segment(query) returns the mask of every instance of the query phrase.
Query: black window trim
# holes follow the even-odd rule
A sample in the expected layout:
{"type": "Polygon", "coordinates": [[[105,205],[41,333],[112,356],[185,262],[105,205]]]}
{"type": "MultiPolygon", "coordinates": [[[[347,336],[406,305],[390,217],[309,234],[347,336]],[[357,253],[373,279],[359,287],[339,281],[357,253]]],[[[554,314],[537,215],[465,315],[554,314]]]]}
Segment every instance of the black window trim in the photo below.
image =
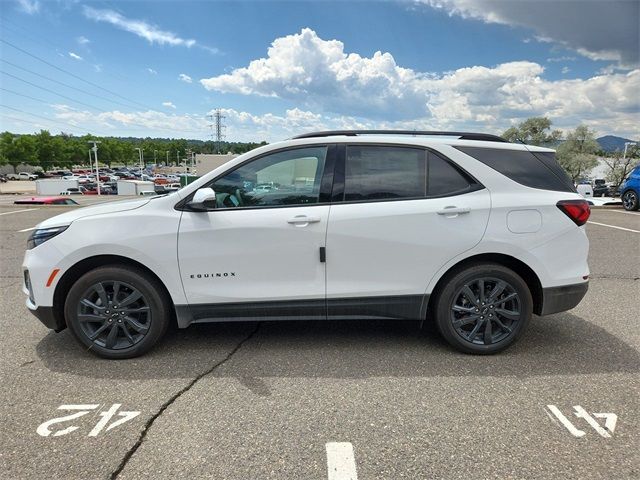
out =
{"type": "Polygon", "coordinates": [[[343,148],[338,150],[336,160],[331,205],[370,203],[391,202],[425,200],[453,197],[481,190],[487,188],[467,171],[442,153],[432,148],[420,145],[416,145],[382,142],[371,142],[359,143],[342,143],[337,146],[343,148]],[[404,148],[408,148],[416,150],[423,150],[427,158],[427,182],[429,177],[429,168],[428,155],[436,155],[446,162],[470,181],[469,188],[440,195],[429,195],[427,190],[427,196],[374,199],[352,200],[344,200],[344,191],[346,154],[348,146],[374,146],[404,148]]]}
{"type": "MultiPolygon", "coordinates": [[[[320,187],[317,203],[303,204],[279,205],[247,206],[221,209],[215,209],[208,212],[209,213],[220,211],[236,211],[259,210],[278,208],[289,208],[314,207],[329,204],[330,196],[334,173],[336,144],[328,143],[317,143],[319,144],[298,145],[276,149],[248,159],[215,177],[199,188],[205,188],[209,187],[218,180],[232,173],[238,169],[252,162],[271,155],[284,152],[304,149],[316,147],[327,147],[324,168],[321,176],[320,187]]],[[[197,190],[196,190],[183,199],[174,206],[175,210],[191,212],[192,210],[186,204],[191,201],[197,190]]]]}
{"type": "MultiPolygon", "coordinates": [[[[199,188],[207,188],[216,181],[249,163],[269,155],[295,150],[316,147],[327,147],[324,170],[322,176],[318,202],[310,204],[274,205],[240,207],[212,210],[208,213],[219,211],[229,212],[234,211],[260,210],[276,208],[295,208],[306,207],[310,208],[319,206],[370,203],[428,200],[458,196],[485,189],[485,186],[466,170],[439,151],[430,147],[400,143],[376,142],[357,143],[341,142],[339,143],[323,143],[293,146],[276,149],[248,159],[233,168],[222,173],[199,188]],[[471,182],[469,188],[451,193],[439,195],[428,195],[428,190],[426,196],[394,198],[354,200],[344,201],[346,151],[349,145],[358,146],[372,146],[406,148],[421,150],[427,155],[434,154],[449,164],[471,182]]],[[[174,205],[175,210],[191,212],[186,204],[194,197],[195,191],[174,205]]],[[[429,164],[427,157],[427,180],[429,164]]]]}

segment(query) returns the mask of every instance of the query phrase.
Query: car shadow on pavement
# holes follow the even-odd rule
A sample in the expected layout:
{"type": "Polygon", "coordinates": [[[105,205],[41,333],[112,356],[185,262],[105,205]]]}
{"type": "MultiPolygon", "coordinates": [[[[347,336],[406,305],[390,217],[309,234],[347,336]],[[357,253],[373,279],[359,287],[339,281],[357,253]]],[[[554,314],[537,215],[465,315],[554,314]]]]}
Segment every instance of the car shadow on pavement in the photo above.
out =
{"type": "MultiPolygon", "coordinates": [[[[625,342],[601,328],[570,313],[565,313],[542,318],[535,316],[521,340],[500,355],[476,356],[458,353],[448,346],[433,329],[419,330],[417,322],[372,320],[313,322],[263,322],[256,333],[223,365],[212,372],[213,376],[249,379],[263,377],[316,377],[339,378],[467,376],[504,376],[525,377],[541,375],[567,375],[605,373],[635,373],[640,371],[640,354],[625,342]]],[[[47,334],[37,345],[37,355],[50,371],[89,377],[119,379],[193,378],[214,366],[255,329],[256,323],[218,323],[192,326],[185,330],[171,331],[160,345],[146,355],[135,359],[114,361],[100,359],[81,349],[68,331],[47,334]]]]}

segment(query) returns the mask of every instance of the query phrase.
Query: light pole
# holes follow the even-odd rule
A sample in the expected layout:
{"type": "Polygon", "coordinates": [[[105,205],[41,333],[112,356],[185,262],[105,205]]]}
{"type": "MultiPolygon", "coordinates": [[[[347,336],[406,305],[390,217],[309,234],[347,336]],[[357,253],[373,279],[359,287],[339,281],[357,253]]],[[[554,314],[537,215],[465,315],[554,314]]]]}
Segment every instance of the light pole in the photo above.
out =
{"type": "Polygon", "coordinates": [[[137,147],[135,148],[139,153],[140,169],[141,177],[142,179],[143,165],[143,149],[137,147]]]}
{"type": "Polygon", "coordinates": [[[157,150],[154,150],[154,164],[157,163],[157,155],[156,157],[157,150]]]}
{"type": "MultiPolygon", "coordinates": [[[[101,196],[101,188],[99,175],[98,154],[98,149],[97,144],[102,143],[99,141],[88,141],[89,144],[93,143],[93,147],[91,149],[94,153],[96,165],[96,172],[97,194],[101,196]]],[[[91,153],[90,156],[91,158],[91,153]]]]}
{"type": "Polygon", "coordinates": [[[637,144],[636,142],[625,142],[624,145],[623,162],[623,164],[626,159],[627,150],[628,146],[634,145],[638,145],[637,144]]]}

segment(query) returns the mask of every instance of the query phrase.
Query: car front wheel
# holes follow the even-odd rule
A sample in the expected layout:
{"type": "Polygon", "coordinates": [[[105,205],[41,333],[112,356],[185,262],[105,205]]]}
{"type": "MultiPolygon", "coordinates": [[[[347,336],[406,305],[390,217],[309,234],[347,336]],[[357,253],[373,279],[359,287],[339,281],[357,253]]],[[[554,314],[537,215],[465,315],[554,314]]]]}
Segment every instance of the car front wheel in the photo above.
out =
{"type": "Polygon", "coordinates": [[[97,268],[83,275],[70,289],[65,304],[65,316],[68,326],[78,341],[90,351],[102,357],[112,359],[132,358],[143,354],[155,345],[166,332],[170,320],[169,313],[171,308],[160,284],[154,279],[141,270],[127,266],[106,266],[97,268]]]}
{"type": "Polygon", "coordinates": [[[638,210],[639,204],[638,195],[633,190],[629,190],[622,195],[622,200],[623,206],[625,210],[630,211],[638,210]]]}
{"type": "Polygon", "coordinates": [[[492,354],[503,350],[516,341],[525,329],[532,316],[533,302],[529,288],[522,278],[510,269],[497,264],[476,264],[454,274],[436,297],[436,323],[441,334],[453,347],[465,353],[480,354],[492,354]]]}

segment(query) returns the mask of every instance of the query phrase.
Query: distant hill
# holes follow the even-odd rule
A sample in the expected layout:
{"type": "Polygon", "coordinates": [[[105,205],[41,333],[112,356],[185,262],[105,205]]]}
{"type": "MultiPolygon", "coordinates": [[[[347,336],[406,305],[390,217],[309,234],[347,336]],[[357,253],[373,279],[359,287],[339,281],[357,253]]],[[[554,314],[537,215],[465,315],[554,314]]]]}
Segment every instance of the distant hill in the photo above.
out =
{"type": "Polygon", "coordinates": [[[612,152],[616,150],[623,151],[625,142],[632,142],[633,140],[611,135],[607,135],[596,139],[602,149],[607,152],[612,152]]]}

